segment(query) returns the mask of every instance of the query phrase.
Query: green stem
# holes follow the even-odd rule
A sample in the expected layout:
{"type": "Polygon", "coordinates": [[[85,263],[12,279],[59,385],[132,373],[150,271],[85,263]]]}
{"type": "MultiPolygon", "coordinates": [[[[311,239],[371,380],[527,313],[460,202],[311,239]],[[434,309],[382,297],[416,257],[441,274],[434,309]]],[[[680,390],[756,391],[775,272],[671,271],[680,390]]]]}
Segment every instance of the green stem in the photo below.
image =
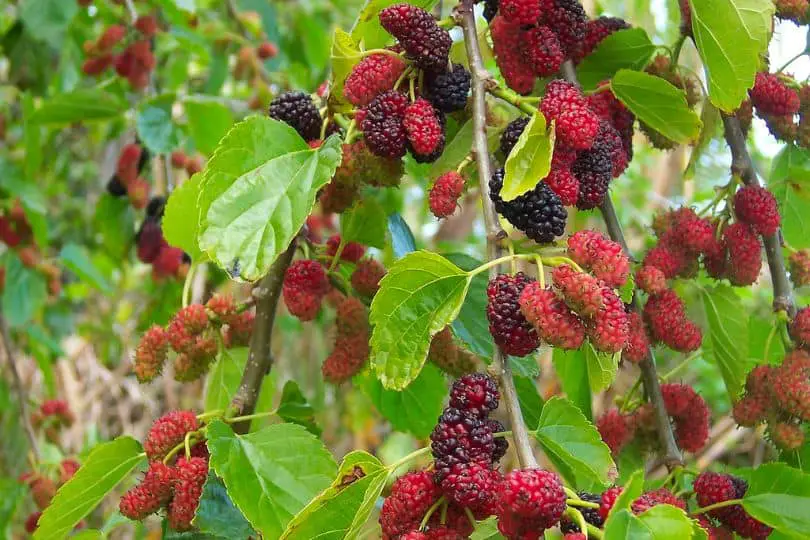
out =
{"type": "Polygon", "coordinates": [[[681,373],[688,365],[691,361],[701,356],[701,352],[699,351],[693,353],[688,356],[678,365],[669,372],[659,378],[662,382],[666,382],[670,380],[675,376],[681,373]]]}
{"type": "Polygon", "coordinates": [[[528,103],[526,99],[512,91],[499,86],[495,86],[486,89],[490,94],[511,104],[527,114],[532,115],[537,111],[537,108],[528,103]]]}
{"type": "Polygon", "coordinates": [[[197,267],[197,263],[193,263],[190,267],[185,278],[184,283],[182,294],[182,307],[188,307],[190,300],[192,283],[193,283],[194,274],[197,267]]]}
{"type": "Polygon", "coordinates": [[[642,383],[642,377],[639,377],[624,398],[622,404],[620,408],[620,412],[623,413],[628,410],[628,406],[631,402],[633,397],[640,387],[642,383]]]}
{"type": "Polygon", "coordinates": [[[410,62],[404,57],[404,53],[400,53],[392,50],[381,48],[376,49],[372,49],[361,52],[362,57],[367,57],[372,55],[381,54],[395,57],[400,59],[404,62],[410,62]]]}
{"type": "Polygon", "coordinates": [[[591,524],[586,522],[583,515],[579,511],[572,507],[568,507],[565,512],[565,515],[579,526],[580,530],[585,534],[586,538],[603,539],[604,535],[603,531],[591,524]]]}
{"type": "Polygon", "coordinates": [[[463,169],[468,165],[474,161],[474,157],[472,154],[468,154],[459,164],[457,168],[456,167],[456,172],[460,174],[463,169]]]}
{"type": "Polygon", "coordinates": [[[341,237],[341,240],[337,249],[328,268],[328,272],[333,272],[340,260],[343,251],[346,245],[346,243],[343,237],[341,237]]]}
{"type": "Polygon", "coordinates": [[[806,51],[801,51],[801,52],[797,54],[786,62],[786,63],[777,70],[777,74],[782,72],[792,63],[806,54],[806,51]]]}
{"type": "Polygon", "coordinates": [[[435,512],[446,500],[444,496],[442,496],[428,509],[420,524],[419,528],[420,532],[424,530],[430,518],[435,512]]]}
{"type": "Polygon", "coordinates": [[[277,414],[277,411],[272,411],[260,413],[255,413],[250,415],[246,415],[235,417],[230,418],[223,420],[227,423],[234,423],[243,421],[247,421],[272,416],[277,414]]]}
{"type": "Polygon", "coordinates": [[[471,276],[477,275],[510,260],[514,259],[531,260],[538,256],[535,254],[517,254],[513,255],[508,255],[497,258],[482,265],[469,272],[471,276]]]}
{"type": "Polygon", "coordinates": [[[767,337],[764,348],[763,361],[767,362],[771,345],[779,324],[777,320],[774,320],[772,324],[771,329],[767,337]]]}
{"type": "Polygon", "coordinates": [[[736,505],[740,504],[742,501],[742,499],[733,499],[729,500],[720,502],[700,508],[692,512],[693,516],[694,515],[705,513],[713,510],[736,505]]]}
{"type": "Polygon", "coordinates": [[[670,69],[673,70],[676,65],[678,64],[681,51],[686,39],[686,35],[682,34],[678,39],[674,46],[672,50],[670,69]]]}
{"type": "Polygon", "coordinates": [[[596,509],[600,508],[600,505],[596,503],[577,499],[567,499],[566,503],[570,506],[586,508],[592,509],[596,509]]]}
{"type": "Polygon", "coordinates": [[[430,447],[426,447],[415,451],[407,455],[394,463],[387,467],[392,471],[394,471],[403,465],[421,456],[430,452],[430,447]]]}
{"type": "Polygon", "coordinates": [[[222,416],[227,411],[224,409],[217,409],[219,410],[210,411],[197,415],[197,419],[201,422],[213,417],[222,416]]]}

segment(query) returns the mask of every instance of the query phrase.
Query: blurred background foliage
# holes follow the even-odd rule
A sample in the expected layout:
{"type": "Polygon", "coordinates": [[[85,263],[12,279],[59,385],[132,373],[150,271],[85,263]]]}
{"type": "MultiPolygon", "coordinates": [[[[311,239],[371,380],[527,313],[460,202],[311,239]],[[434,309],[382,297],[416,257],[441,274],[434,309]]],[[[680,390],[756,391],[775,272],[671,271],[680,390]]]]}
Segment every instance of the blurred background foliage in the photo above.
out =
{"type": "MultiPolygon", "coordinates": [[[[132,93],[120,77],[92,78],[82,75],[83,44],[126,16],[125,8],[109,0],[98,0],[85,9],[72,0],[17,0],[0,4],[0,205],[7,210],[19,199],[30,218],[39,250],[62,269],[62,291],[51,295],[42,276],[23,266],[11,250],[0,254],[6,277],[1,302],[32,406],[51,396],[67,399],[78,419],[58,445],[45,445],[44,460],[55,466],[65,453],[80,456],[94,443],[127,432],[138,438],[161,411],[177,407],[202,408],[203,384],[180,386],[168,378],[141,388],[129,372],[132,351],[142,330],[151,322],[164,323],[179,306],[182,282],[153,282],[149,268],[134,257],[133,237],[144,216],[124,200],[111,198],[105,190],[121,146],[136,137],[158,153],[177,148],[206,156],[230,125],[287,88],[315,92],[329,75],[331,37],[336,28],[349,29],[363,4],[362,0],[235,0],[154,0],[136,3],[139,10],[158,12],[164,29],[155,39],[157,66],[152,87],[146,94],[132,93]],[[264,61],[259,78],[234,77],[240,46],[265,40],[278,44],[278,56],[264,61]]],[[[275,401],[285,383],[294,378],[311,404],[327,445],[338,457],[353,448],[372,449],[387,463],[415,448],[427,436],[447,389],[440,373],[430,368],[403,396],[383,390],[373,376],[339,388],[325,387],[319,369],[330,348],[330,315],[322,315],[317,324],[304,326],[280,309],[273,349],[276,357],[267,403],[275,401]]],[[[702,207],[728,179],[729,155],[717,126],[703,149],[681,147],[669,152],[654,151],[639,135],[631,167],[613,186],[612,195],[632,248],[639,252],[652,241],[648,226],[655,211],[683,203],[702,207]]],[[[427,210],[426,187],[431,183],[431,166],[408,162],[402,188],[374,191],[388,214],[393,245],[381,258],[388,263],[404,252],[422,246],[482,259],[486,241],[474,192],[469,195],[453,218],[438,223],[427,210]]],[[[766,450],[728,419],[729,400],[717,368],[699,353],[671,377],[691,383],[713,406],[716,443],[697,457],[703,464],[766,450]]],[[[3,364],[0,396],[0,530],[7,530],[14,516],[26,516],[22,491],[14,479],[27,468],[18,402],[3,364]]],[[[584,1],[588,14],[619,16],[646,30],[654,42],[665,49],[676,41],[679,23],[677,0],[612,0],[596,3],[584,1]]],[[[543,398],[561,390],[553,369],[566,361],[543,353],[515,364],[525,408],[531,415],[543,398]]],[[[761,359],[771,324],[769,279],[763,278],[755,288],[741,291],[748,332],[734,338],[749,341],[749,356],[761,359]]],[[[750,137],[758,169],[767,179],[773,166],[793,166],[789,173],[808,175],[804,153],[782,152],[758,120],[750,137]]],[[[789,22],[777,25],[770,61],[778,66],[806,49],[804,34],[789,22]]],[[[622,370],[612,390],[595,401],[588,391],[564,388],[571,398],[598,413],[635,381],[635,367],[622,370]]],[[[785,221],[787,234],[810,247],[810,201],[800,200],[785,221]]],[[[203,290],[224,289],[244,298],[246,291],[209,266],[199,287],[203,290]]],[[[480,297],[480,325],[466,329],[479,354],[491,348],[480,297]]],[[[516,111],[493,103],[493,139],[516,111]]],[[[163,181],[169,189],[186,178],[182,171],[167,176],[156,167],[150,176],[154,187],[163,181]]],[[[582,212],[568,222],[571,229],[600,226],[598,217],[582,212]]],[[[658,356],[661,373],[667,373],[685,360],[672,352],[658,356]]],[[[682,289],[690,306],[699,305],[700,283],[682,289]]],[[[698,65],[696,51],[689,44],[680,58],[686,66],[698,65]]],[[[795,62],[797,79],[807,77],[810,65],[806,56],[795,62]]],[[[464,117],[449,119],[448,140],[463,126],[464,117]]],[[[449,16],[454,2],[439,2],[439,16],[449,16]]],[[[104,523],[105,508],[90,519],[104,523]]],[[[770,355],[779,355],[777,339],[770,355]]]]}

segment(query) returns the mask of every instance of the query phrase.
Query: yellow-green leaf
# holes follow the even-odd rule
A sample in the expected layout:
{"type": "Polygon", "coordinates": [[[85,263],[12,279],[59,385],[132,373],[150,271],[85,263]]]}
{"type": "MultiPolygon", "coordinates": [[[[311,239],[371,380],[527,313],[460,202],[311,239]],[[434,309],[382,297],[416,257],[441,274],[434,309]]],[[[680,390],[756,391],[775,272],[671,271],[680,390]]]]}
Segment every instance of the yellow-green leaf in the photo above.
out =
{"type": "Polygon", "coordinates": [[[510,201],[533,189],[539,181],[547,176],[550,168],[555,136],[553,129],[548,129],[544,115],[537,111],[530,119],[506,161],[504,183],[501,193],[501,198],[505,201],[510,201]]]}

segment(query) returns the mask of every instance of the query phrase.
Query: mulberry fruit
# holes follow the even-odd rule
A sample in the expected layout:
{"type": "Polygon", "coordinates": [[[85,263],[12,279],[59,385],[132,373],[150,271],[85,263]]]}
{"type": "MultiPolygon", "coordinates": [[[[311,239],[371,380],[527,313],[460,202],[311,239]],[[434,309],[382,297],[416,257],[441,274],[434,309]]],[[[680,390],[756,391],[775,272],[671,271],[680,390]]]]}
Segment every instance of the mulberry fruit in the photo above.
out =
{"type": "Polygon", "coordinates": [[[172,449],[183,441],[187,433],[198,430],[199,425],[196,417],[192,411],[173,411],[164,415],[155,421],[147,435],[144,444],[144,449],[150,461],[162,460],[172,449]]]}
{"type": "Polygon", "coordinates": [[[354,67],[344,83],[344,95],[349,102],[358,107],[364,107],[375,97],[379,94],[392,89],[407,65],[401,59],[396,56],[388,54],[373,54],[365,58],[354,67]]]}
{"type": "Polygon", "coordinates": [[[566,349],[578,349],[582,344],[585,337],[585,329],[582,322],[558,296],[549,288],[541,288],[539,282],[531,282],[524,288],[519,300],[520,308],[527,321],[532,324],[542,340],[555,347],[566,349]]]}
{"type": "Polygon", "coordinates": [[[564,233],[567,213],[558,195],[544,182],[539,182],[534,189],[508,202],[501,199],[500,194],[505,173],[503,169],[497,169],[489,182],[490,196],[495,205],[496,210],[514,226],[533,240],[539,243],[548,243],[564,233]]]}
{"type": "Polygon", "coordinates": [[[462,110],[466,107],[468,97],[471,87],[471,74],[460,64],[453,64],[452,69],[446,72],[427,73],[424,86],[424,95],[436,108],[445,113],[449,113],[462,110]]]}
{"type": "Polygon", "coordinates": [[[539,340],[534,329],[527,321],[521,312],[518,301],[522,292],[527,285],[533,281],[521,272],[513,276],[501,274],[491,280],[487,289],[488,300],[487,313],[490,331],[495,342],[505,354],[516,356],[525,356],[536,350],[539,345],[539,340]]]}
{"type": "Polygon", "coordinates": [[[500,149],[505,158],[507,158],[518,141],[529,122],[529,117],[519,117],[509,123],[502,133],[500,139],[500,149]]]}
{"type": "Polygon", "coordinates": [[[169,526],[176,531],[184,531],[191,528],[193,519],[200,501],[208,473],[208,463],[205,458],[197,457],[186,458],[182,457],[177,460],[175,476],[174,494],[168,508],[167,517],[169,526]]]}
{"type": "Polygon", "coordinates": [[[168,349],[168,339],[166,333],[163,328],[157,325],[153,325],[142,337],[136,348],[135,354],[134,371],[139,382],[144,383],[152,380],[161,373],[162,367],[166,360],[168,349]]]}
{"type": "Polygon", "coordinates": [[[448,31],[439,27],[432,15],[423,9],[405,3],[401,3],[384,9],[379,14],[379,19],[384,29],[396,38],[405,50],[408,57],[413,59],[418,66],[428,71],[441,71],[447,69],[450,49],[452,40],[448,31]]]}
{"type": "Polygon", "coordinates": [[[449,406],[471,414],[480,418],[486,418],[493,410],[497,409],[499,401],[499,394],[496,382],[490,376],[480,373],[471,373],[456,380],[451,388],[449,406]]]}
{"type": "Polygon", "coordinates": [[[406,151],[407,134],[403,122],[404,116],[409,103],[407,96],[399,92],[391,90],[378,95],[373,99],[365,109],[365,116],[362,121],[362,127],[365,137],[365,142],[372,154],[382,157],[391,158],[399,158],[405,155],[406,151]]]}
{"type": "Polygon", "coordinates": [[[759,72],[756,76],[755,82],[753,87],[749,92],[752,103],[756,107],[758,112],[762,114],[779,116],[792,115],[799,111],[800,101],[798,93],[787,85],[775,74],[765,73],[759,72]]]}
{"type": "Polygon", "coordinates": [[[781,222],[776,199],[767,189],[759,186],[745,186],[736,193],[734,199],[734,209],[737,216],[740,221],[747,224],[755,231],[764,236],[770,236],[776,233],[781,222]]]}
{"type": "Polygon", "coordinates": [[[325,271],[322,265],[316,261],[308,260],[300,260],[295,262],[287,269],[282,290],[285,303],[290,313],[304,321],[313,320],[319,311],[323,296],[327,293],[330,287],[325,271]]]}
{"type": "Polygon", "coordinates": [[[321,118],[318,110],[310,96],[302,92],[287,92],[273,99],[269,107],[269,117],[284,122],[294,128],[304,140],[309,141],[318,139],[321,129],[321,118]]]}
{"type": "Polygon", "coordinates": [[[356,268],[352,274],[350,280],[353,288],[362,295],[369,297],[373,297],[379,289],[379,282],[386,273],[386,269],[375,259],[367,258],[359,261],[356,268]]]}
{"type": "Polygon", "coordinates": [[[424,515],[441,494],[439,487],[435,483],[431,474],[427,471],[409,472],[395,481],[392,487],[390,495],[384,499],[379,519],[383,534],[396,538],[412,530],[417,529],[424,515]]]}

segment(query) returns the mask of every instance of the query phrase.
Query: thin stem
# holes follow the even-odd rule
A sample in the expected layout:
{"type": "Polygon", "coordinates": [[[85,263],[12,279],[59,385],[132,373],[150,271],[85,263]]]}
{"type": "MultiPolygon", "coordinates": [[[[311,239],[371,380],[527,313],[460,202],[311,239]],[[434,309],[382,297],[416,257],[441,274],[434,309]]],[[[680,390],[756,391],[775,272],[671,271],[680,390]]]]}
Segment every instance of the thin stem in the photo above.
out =
{"type": "Polygon", "coordinates": [[[430,447],[424,447],[409,454],[389,466],[389,470],[394,471],[403,465],[421,456],[430,452],[430,447]]]}
{"type": "Polygon", "coordinates": [[[474,276],[488,270],[515,259],[531,260],[539,257],[539,255],[533,254],[509,254],[490,261],[470,271],[470,275],[474,276]]]}
{"type": "MultiPolygon", "coordinates": [[[[645,391],[654,410],[658,426],[658,434],[663,454],[662,459],[669,469],[683,464],[683,458],[675,440],[669,416],[666,410],[654,361],[652,349],[639,364],[645,391]]],[[[632,258],[610,197],[607,195],[600,209],[611,239],[619,243],[626,254],[632,258]]],[[[634,295],[631,305],[636,311],[640,311],[641,307],[634,295]]]]}
{"type": "Polygon", "coordinates": [[[779,320],[774,320],[770,331],[767,337],[764,348],[763,360],[766,362],[768,361],[770,349],[773,339],[778,329],[779,324],[779,320]]]}
{"type": "Polygon", "coordinates": [[[681,51],[686,39],[686,35],[682,34],[679,37],[672,50],[670,69],[674,69],[678,64],[681,51]]]}
{"type": "Polygon", "coordinates": [[[593,502],[586,501],[578,499],[567,499],[566,503],[570,506],[579,507],[585,508],[596,509],[600,508],[600,504],[593,502]]]}
{"type": "Polygon", "coordinates": [[[696,351],[688,356],[679,364],[667,373],[660,377],[661,382],[665,382],[670,381],[674,377],[684,371],[689,364],[695,359],[701,356],[701,351],[696,351]]]}
{"type": "Polygon", "coordinates": [[[583,515],[579,511],[572,507],[568,507],[565,512],[565,515],[579,526],[581,531],[583,531],[587,538],[601,539],[604,538],[604,534],[602,530],[589,523],[586,522],[583,515]]]}
{"type": "Polygon", "coordinates": [[[435,512],[440,506],[446,502],[444,495],[435,501],[432,506],[428,509],[423,518],[419,526],[420,531],[424,530],[429,520],[435,512]]]}
{"type": "Polygon", "coordinates": [[[196,268],[197,268],[197,264],[193,263],[188,270],[185,278],[184,283],[182,294],[182,307],[186,307],[189,305],[191,293],[191,289],[196,268]]]}
{"type": "MultiPolygon", "coordinates": [[[[774,293],[773,306],[774,311],[786,311],[791,317],[795,315],[796,309],[792,287],[788,278],[784,260],[781,251],[781,229],[774,234],[763,238],[774,293]]],[[[724,135],[732,155],[731,170],[733,174],[738,175],[747,186],[761,186],[747,147],[745,136],[741,128],[739,120],[735,115],[723,115],[724,135]]]]}
{"type": "MultiPolygon", "coordinates": [[[[293,239],[286,251],[281,254],[271,267],[267,274],[253,291],[254,295],[258,298],[253,331],[247,361],[238,390],[232,401],[232,408],[237,415],[247,416],[253,413],[265,378],[272,367],[271,340],[277,305],[279,300],[285,272],[291,263],[296,249],[297,240],[293,239]]],[[[246,433],[249,428],[249,421],[234,425],[235,432],[246,433]]]]}
{"type": "Polygon", "coordinates": [[[537,111],[537,107],[531,104],[532,100],[525,98],[510,90],[504,88],[498,85],[490,85],[491,87],[487,88],[487,91],[494,96],[509,103],[523,112],[532,116],[537,111]]]}
{"type": "Polygon", "coordinates": [[[41,456],[36,435],[31,424],[31,420],[28,410],[27,398],[11,347],[11,343],[6,325],[5,318],[0,313],[0,354],[4,355],[4,360],[8,365],[12,375],[13,383],[19,404],[21,420],[31,448],[31,452],[36,462],[39,462],[41,456]]]}
{"type": "Polygon", "coordinates": [[[233,423],[246,421],[250,421],[256,419],[264,418],[278,414],[276,410],[265,412],[257,413],[235,417],[230,418],[225,420],[226,423],[233,423]]]}
{"type": "MultiPolygon", "coordinates": [[[[474,0],[462,0],[455,8],[454,16],[458,24],[462,27],[466,52],[470,64],[473,110],[473,153],[477,165],[483,209],[483,216],[487,234],[488,260],[497,260],[502,254],[501,241],[508,237],[501,227],[497,213],[490,197],[489,183],[492,173],[486,129],[487,110],[485,101],[486,93],[485,83],[493,80],[484,67],[474,13],[474,0]]],[[[525,468],[537,466],[526,426],[523,420],[510,365],[500,349],[496,348],[493,358],[492,368],[498,377],[502,391],[502,396],[509,415],[516,451],[520,465],[525,468]]],[[[489,275],[494,276],[497,270],[496,266],[491,266],[489,275]]]]}
{"type": "Polygon", "coordinates": [[[622,404],[620,408],[620,412],[623,413],[627,411],[629,407],[628,406],[631,402],[642,382],[642,377],[639,377],[624,398],[622,404]]]}
{"type": "Polygon", "coordinates": [[[732,499],[730,500],[724,501],[696,509],[691,513],[694,515],[705,513],[713,510],[736,505],[740,504],[743,501],[740,499],[732,499]]]}
{"type": "Polygon", "coordinates": [[[777,73],[781,73],[795,61],[800,58],[806,54],[806,51],[803,50],[794,56],[790,59],[783,65],[777,70],[777,73]]]}

